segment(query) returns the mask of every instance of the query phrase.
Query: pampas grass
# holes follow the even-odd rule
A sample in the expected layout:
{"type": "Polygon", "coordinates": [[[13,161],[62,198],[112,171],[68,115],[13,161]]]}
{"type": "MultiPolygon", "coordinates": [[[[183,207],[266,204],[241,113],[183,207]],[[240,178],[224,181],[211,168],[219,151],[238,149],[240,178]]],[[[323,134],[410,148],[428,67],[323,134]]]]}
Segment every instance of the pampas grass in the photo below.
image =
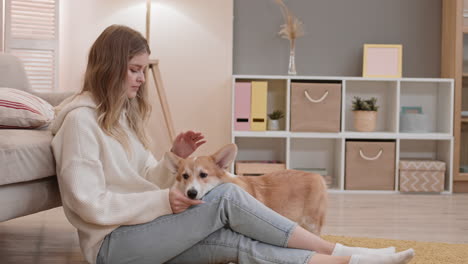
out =
{"type": "Polygon", "coordinates": [[[285,4],[283,0],[275,0],[276,4],[280,7],[285,23],[280,26],[280,30],[278,33],[281,37],[289,40],[290,52],[289,61],[288,74],[295,75],[297,74],[295,64],[295,43],[296,39],[304,35],[303,23],[296,17],[294,15],[285,4]]]}
{"type": "Polygon", "coordinates": [[[286,23],[280,26],[280,31],[277,33],[283,38],[287,39],[292,43],[290,44],[294,45],[295,39],[300,37],[304,35],[304,30],[303,23],[296,17],[294,15],[285,4],[283,0],[275,0],[276,4],[278,4],[281,10],[285,22],[286,23]]]}

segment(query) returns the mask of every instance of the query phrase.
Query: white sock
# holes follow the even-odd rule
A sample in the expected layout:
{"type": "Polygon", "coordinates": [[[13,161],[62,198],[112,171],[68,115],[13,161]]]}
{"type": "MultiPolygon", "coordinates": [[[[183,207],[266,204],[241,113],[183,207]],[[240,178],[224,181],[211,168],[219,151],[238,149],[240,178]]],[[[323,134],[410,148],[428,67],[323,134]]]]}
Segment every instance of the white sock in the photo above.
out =
{"type": "Polygon", "coordinates": [[[332,253],[332,256],[344,256],[361,255],[365,255],[370,254],[379,255],[392,254],[396,252],[394,247],[383,248],[377,249],[368,248],[356,247],[351,247],[345,246],[339,243],[336,243],[335,247],[332,253]]]}
{"type": "Polygon", "coordinates": [[[409,262],[414,256],[415,254],[413,249],[408,249],[408,250],[397,253],[386,255],[352,255],[349,264],[405,264],[409,262]]]}

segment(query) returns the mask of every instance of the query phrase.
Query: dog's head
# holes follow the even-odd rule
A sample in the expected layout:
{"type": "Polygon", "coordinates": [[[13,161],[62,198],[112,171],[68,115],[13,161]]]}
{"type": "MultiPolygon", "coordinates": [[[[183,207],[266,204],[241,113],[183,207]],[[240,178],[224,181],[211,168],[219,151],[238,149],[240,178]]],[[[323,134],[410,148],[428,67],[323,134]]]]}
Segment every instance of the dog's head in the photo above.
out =
{"type": "Polygon", "coordinates": [[[166,163],[170,171],[176,175],[176,187],[188,197],[192,199],[200,199],[209,191],[222,182],[222,178],[227,176],[225,170],[234,160],[237,154],[237,146],[234,144],[227,144],[215,153],[209,156],[191,157],[183,159],[171,152],[166,152],[165,157],[166,163]]]}

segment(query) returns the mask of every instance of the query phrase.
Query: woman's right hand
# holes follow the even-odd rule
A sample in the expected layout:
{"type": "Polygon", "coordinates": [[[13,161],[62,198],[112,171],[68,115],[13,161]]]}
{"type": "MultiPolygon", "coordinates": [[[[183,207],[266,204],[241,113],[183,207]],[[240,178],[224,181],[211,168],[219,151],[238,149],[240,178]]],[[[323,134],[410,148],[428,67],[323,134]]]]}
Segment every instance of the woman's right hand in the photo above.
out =
{"type": "Polygon", "coordinates": [[[174,186],[170,188],[169,196],[169,200],[172,211],[176,214],[184,211],[193,205],[197,205],[205,202],[201,200],[194,200],[190,199],[187,197],[181,192],[176,188],[174,186]]]}

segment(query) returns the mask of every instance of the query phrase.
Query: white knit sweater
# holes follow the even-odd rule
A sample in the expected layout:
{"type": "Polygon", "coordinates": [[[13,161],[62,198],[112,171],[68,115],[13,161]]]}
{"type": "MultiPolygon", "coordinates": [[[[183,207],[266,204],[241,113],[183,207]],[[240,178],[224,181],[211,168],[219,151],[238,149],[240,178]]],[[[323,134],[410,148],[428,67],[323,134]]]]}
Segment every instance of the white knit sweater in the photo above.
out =
{"type": "Polygon", "coordinates": [[[55,136],[52,141],[52,146],[56,161],[56,167],[58,180],[64,212],[72,225],[77,228],[81,250],[88,262],[95,263],[100,247],[105,236],[121,225],[134,225],[148,222],[160,216],[172,213],[169,201],[169,187],[174,183],[174,177],[167,169],[162,160],[159,164],[150,152],[146,150],[134,134],[127,128],[125,118],[120,119],[129,135],[132,152],[131,158],[128,158],[124,148],[113,138],[105,134],[100,128],[97,122],[96,105],[88,92],[66,100],[58,108],[59,112],[52,126],[52,132],[55,136]]]}

